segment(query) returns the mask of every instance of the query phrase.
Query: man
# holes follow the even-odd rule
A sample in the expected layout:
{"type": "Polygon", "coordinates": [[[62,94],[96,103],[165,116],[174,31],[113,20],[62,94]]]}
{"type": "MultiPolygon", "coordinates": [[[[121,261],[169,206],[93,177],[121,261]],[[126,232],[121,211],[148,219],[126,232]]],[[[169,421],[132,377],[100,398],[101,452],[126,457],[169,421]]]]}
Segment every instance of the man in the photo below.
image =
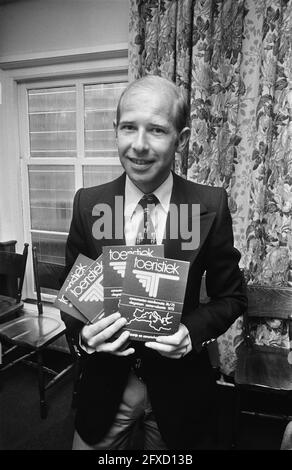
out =
{"type": "Polygon", "coordinates": [[[156,225],[156,242],[164,244],[165,257],[189,261],[190,265],[181,323],[177,332],[170,336],[158,337],[156,341],[143,343],[129,342],[129,332],[124,332],[117,338],[112,336],[127,322],[117,312],[90,325],[82,325],[63,314],[63,318],[69,328],[79,333],[79,342],[85,358],[79,393],[73,449],[127,449],[131,441],[131,431],[139,418],[144,424],[146,449],[200,449],[214,446],[211,440],[215,426],[215,381],[205,344],[223,333],[245,309],[246,301],[238,264],[240,255],[233,245],[232,223],[227,204],[226,192],[221,188],[212,188],[187,181],[172,173],[175,153],[181,151],[188,142],[190,131],[187,125],[188,109],[180,90],[171,82],[157,76],[147,76],[130,84],[120,98],[115,126],[119,156],[125,172],[121,177],[107,184],[78,191],[75,196],[72,220],[66,248],[66,267],[68,272],[80,252],[94,260],[101,254],[103,245],[134,244],[140,222],[135,209],[143,194],[153,193],[157,198],[153,221],[156,225]],[[179,230],[177,239],[169,236],[169,204],[179,208],[181,204],[200,205],[199,246],[195,249],[189,244],[184,245],[179,230]],[[92,211],[96,204],[108,203],[114,209],[115,196],[123,196],[125,223],[123,238],[97,239],[93,236],[92,227],[97,218],[92,211]],[[200,283],[205,271],[207,292],[211,300],[208,304],[199,305],[200,283]]]}

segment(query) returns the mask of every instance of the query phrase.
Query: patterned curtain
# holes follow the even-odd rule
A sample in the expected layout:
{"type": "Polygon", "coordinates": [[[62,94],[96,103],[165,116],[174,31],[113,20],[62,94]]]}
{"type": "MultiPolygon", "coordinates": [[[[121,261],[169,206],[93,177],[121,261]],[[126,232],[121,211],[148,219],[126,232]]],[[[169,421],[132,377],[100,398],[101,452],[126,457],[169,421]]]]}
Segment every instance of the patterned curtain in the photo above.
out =
{"type": "MultiPolygon", "coordinates": [[[[176,171],[190,180],[210,185],[223,186],[228,192],[236,245],[242,254],[241,265],[248,283],[281,286],[292,285],[292,0],[130,0],[129,80],[151,73],[158,74],[170,79],[186,90],[189,97],[191,136],[188,154],[176,156],[176,171]]],[[[227,374],[233,374],[236,358],[236,349],[242,340],[241,329],[243,318],[239,318],[226,333],[219,338],[219,346],[222,371],[227,374]]],[[[275,333],[279,333],[281,345],[289,343],[285,326],[267,322],[264,326],[269,330],[274,341],[275,333]]],[[[269,334],[265,341],[269,344],[269,334]]]]}

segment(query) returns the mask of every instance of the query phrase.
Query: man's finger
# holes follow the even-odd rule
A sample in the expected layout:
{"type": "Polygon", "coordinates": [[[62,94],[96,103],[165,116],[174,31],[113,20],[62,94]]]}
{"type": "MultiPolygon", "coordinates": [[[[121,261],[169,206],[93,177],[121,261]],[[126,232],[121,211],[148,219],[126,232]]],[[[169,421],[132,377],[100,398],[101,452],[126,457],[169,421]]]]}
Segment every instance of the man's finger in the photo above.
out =
{"type": "Polygon", "coordinates": [[[157,351],[161,353],[178,353],[186,348],[186,344],[183,344],[178,347],[170,344],[165,344],[154,342],[149,342],[145,343],[145,346],[149,348],[157,351]]]}
{"type": "Polygon", "coordinates": [[[107,341],[124,326],[127,322],[128,321],[124,318],[119,318],[119,319],[99,333],[92,337],[87,340],[87,343],[89,347],[95,347],[107,341]]]}
{"type": "Polygon", "coordinates": [[[119,356],[127,356],[133,354],[135,352],[134,348],[129,348],[125,350],[124,350],[120,352],[120,351],[113,353],[112,354],[119,356]]]}
{"type": "Polygon", "coordinates": [[[112,352],[110,353],[119,352],[121,353],[125,351],[120,351],[120,350],[128,340],[129,338],[129,333],[128,331],[124,331],[117,339],[111,342],[103,343],[96,347],[96,351],[99,352],[112,352]]]}
{"type": "Polygon", "coordinates": [[[98,334],[98,333],[102,331],[120,318],[121,318],[120,312],[116,312],[106,317],[104,317],[93,324],[87,325],[83,327],[82,332],[82,338],[87,339],[98,334]]]}
{"type": "Polygon", "coordinates": [[[156,337],[156,341],[160,343],[178,345],[187,337],[189,333],[186,327],[182,324],[181,323],[178,330],[175,334],[171,335],[160,336],[156,337]]]}
{"type": "Polygon", "coordinates": [[[173,342],[173,339],[169,336],[165,337],[166,338],[171,338],[170,341],[166,340],[162,342],[156,338],[156,341],[148,342],[145,343],[145,346],[151,345],[150,347],[155,345],[155,347],[157,346],[161,346],[162,348],[167,347],[169,347],[169,350],[175,350],[185,346],[189,343],[189,339],[188,336],[185,337],[181,340],[177,340],[176,338],[173,342]]]}

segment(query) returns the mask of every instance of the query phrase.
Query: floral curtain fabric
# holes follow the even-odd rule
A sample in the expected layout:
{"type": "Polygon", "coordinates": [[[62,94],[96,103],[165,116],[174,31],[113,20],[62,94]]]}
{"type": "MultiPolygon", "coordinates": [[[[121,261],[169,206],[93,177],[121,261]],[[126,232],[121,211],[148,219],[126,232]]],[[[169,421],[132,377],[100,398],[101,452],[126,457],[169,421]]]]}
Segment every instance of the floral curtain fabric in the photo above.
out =
{"type": "MultiPolygon", "coordinates": [[[[228,193],[236,246],[242,253],[241,263],[247,282],[279,286],[292,285],[292,0],[130,0],[129,76],[131,80],[149,73],[159,74],[172,80],[186,90],[190,105],[191,136],[188,154],[177,156],[176,171],[188,179],[209,185],[224,186],[228,193]]],[[[241,341],[242,318],[239,318],[226,333],[219,338],[220,359],[223,372],[229,375],[235,369],[236,349],[241,341]]],[[[282,328],[279,342],[287,344],[287,329],[282,328]]],[[[275,335],[271,334],[272,342],[275,335]]]]}

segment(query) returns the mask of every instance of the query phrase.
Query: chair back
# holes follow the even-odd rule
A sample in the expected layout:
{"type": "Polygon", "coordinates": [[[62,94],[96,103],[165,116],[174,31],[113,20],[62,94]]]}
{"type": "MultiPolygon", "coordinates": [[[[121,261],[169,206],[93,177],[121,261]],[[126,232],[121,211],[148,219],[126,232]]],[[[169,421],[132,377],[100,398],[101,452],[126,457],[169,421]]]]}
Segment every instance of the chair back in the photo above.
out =
{"type": "Polygon", "coordinates": [[[29,244],[25,243],[23,253],[21,254],[12,252],[2,251],[0,253],[0,274],[6,277],[6,281],[7,291],[7,295],[16,299],[17,302],[20,302],[21,298],[24,279],[27,260],[28,250],[29,244]]]}
{"type": "Polygon", "coordinates": [[[288,394],[292,393],[292,369],[289,358],[291,354],[292,287],[274,287],[258,285],[247,285],[248,306],[244,316],[244,340],[237,349],[237,363],[234,377],[238,395],[236,416],[239,416],[239,412],[273,418],[286,419],[289,412],[291,399],[288,394]],[[241,399],[241,392],[259,392],[264,399],[256,404],[250,399],[244,403],[241,399]],[[281,406],[273,401],[275,397],[281,398],[281,406]]]}
{"type": "Polygon", "coordinates": [[[34,277],[37,299],[38,312],[42,315],[43,312],[42,293],[42,289],[47,289],[54,290],[58,291],[61,287],[59,279],[60,279],[62,275],[64,270],[64,266],[52,263],[39,261],[36,245],[32,249],[33,263],[34,277]]]}
{"type": "Polygon", "coordinates": [[[289,349],[289,343],[292,339],[292,288],[288,287],[281,287],[259,286],[254,285],[252,286],[247,286],[248,308],[244,315],[244,322],[243,327],[245,340],[250,344],[252,343],[258,346],[276,347],[289,349]],[[280,320],[274,323],[273,320],[280,320]]]}
{"type": "Polygon", "coordinates": [[[248,308],[247,313],[249,317],[263,317],[285,319],[287,320],[292,313],[292,288],[288,287],[254,286],[247,286],[248,304],[248,308]]]}

